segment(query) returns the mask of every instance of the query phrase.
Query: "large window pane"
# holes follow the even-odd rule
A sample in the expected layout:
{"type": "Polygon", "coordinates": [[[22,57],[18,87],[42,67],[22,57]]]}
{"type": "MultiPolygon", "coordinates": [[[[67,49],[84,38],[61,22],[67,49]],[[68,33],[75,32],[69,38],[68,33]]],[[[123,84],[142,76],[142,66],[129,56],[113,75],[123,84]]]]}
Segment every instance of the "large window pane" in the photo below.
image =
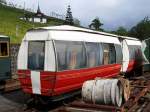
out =
{"type": "Polygon", "coordinates": [[[104,59],[103,62],[104,60],[104,65],[110,64],[109,63],[109,44],[103,44],[104,55],[104,59]]]}
{"type": "Polygon", "coordinates": [[[135,49],[133,45],[129,45],[128,49],[129,47],[129,56],[130,60],[136,59],[135,58],[135,49]]]}
{"type": "Polygon", "coordinates": [[[87,63],[88,67],[92,67],[97,66],[100,64],[100,47],[98,43],[86,43],[86,49],[87,53],[86,51],[87,55],[87,63]]]}
{"type": "Polygon", "coordinates": [[[8,42],[0,42],[0,56],[3,57],[10,55],[8,54],[9,52],[8,45],[9,47],[8,42]]]}
{"type": "Polygon", "coordinates": [[[135,47],[134,45],[135,58],[134,59],[138,61],[138,60],[142,60],[142,52],[141,47],[136,45],[135,47]]]}
{"type": "Polygon", "coordinates": [[[101,44],[99,44],[99,48],[100,47],[98,51],[100,51],[100,60],[99,65],[103,65],[103,45],[101,44]]]}
{"type": "Polygon", "coordinates": [[[76,42],[58,41],[59,40],[55,41],[56,49],[57,58],[58,64],[58,68],[59,72],[61,70],[68,70],[75,69],[84,68],[86,64],[86,61],[85,50],[84,46],[82,42],[76,42]]]}
{"type": "Polygon", "coordinates": [[[37,42],[36,40],[36,42],[32,41],[34,42],[29,42],[28,53],[28,68],[32,70],[44,70],[44,63],[45,49],[45,42],[40,42],[42,41],[37,42]]]}
{"type": "Polygon", "coordinates": [[[67,42],[61,41],[55,41],[56,48],[57,62],[58,66],[58,70],[66,70],[67,68],[66,58],[67,50],[67,42]]]}
{"type": "Polygon", "coordinates": [[[115,47],[116,51],[116,63],[122,63],[122,58],[123,58],[121,45],[117,45],[116,43],[115,47]]]}
{"type": "Polygon", "coordinates": [[[116,52],[114,44],[109,44],[109,64],[113,64],[116,63],[116,52]]]}

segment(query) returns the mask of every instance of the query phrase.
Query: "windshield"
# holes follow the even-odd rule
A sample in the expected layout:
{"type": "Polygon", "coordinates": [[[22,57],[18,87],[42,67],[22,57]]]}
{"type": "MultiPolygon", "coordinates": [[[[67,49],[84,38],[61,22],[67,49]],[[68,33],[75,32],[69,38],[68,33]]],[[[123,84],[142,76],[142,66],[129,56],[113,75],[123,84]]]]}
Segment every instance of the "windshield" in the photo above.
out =
{"type": "Polygon", "coordinates": [[[33,42],[29,42],[28,53],[28,69],[33,70],[44,70],[44,58],[45,54],[44,56],[45,52],[45,42],[41,41],[37,41],[39,42],[31,41],[33,42]]]}

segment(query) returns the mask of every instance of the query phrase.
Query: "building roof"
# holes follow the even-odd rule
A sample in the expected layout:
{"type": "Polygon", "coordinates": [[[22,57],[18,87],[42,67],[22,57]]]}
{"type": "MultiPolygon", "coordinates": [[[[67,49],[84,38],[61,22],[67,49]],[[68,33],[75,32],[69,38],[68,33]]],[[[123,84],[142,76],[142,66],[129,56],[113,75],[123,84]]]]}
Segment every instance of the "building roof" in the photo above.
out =
{"type": "Polygon", "coordinates": [[[38,5],[37,13],[40,14],[41,14],[41,12],[39,4],[38,5]]]}
{"type": "Polygon", "coordinates": [[[44,15],[45,14],[41,12],[39,4],[38,3],[38,7],[37,11],[34,16],[37,17],[47,17],[44,15]]]}

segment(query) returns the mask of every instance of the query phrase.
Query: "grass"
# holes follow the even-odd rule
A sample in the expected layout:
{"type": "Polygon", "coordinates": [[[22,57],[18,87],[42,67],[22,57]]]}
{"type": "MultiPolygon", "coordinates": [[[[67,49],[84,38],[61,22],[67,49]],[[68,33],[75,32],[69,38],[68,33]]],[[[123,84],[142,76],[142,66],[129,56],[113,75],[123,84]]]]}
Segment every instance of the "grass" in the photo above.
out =
{"type": "Polygon", "coordinates": [[[54,18],[49,17],[48,22],[47,24],[43,24],[37,23],[27,22],[19,19],[20,16],[23,16],[23,12],[25,11],[19,9],[13,8],[0,4],[0,34],[6,35],[10,37],[11,43],[20,43],[25,34],[27,30],[35,27],[49,26],[54,25],[59,25],[63,24],[63,22],[65,21],[54,18]]]}

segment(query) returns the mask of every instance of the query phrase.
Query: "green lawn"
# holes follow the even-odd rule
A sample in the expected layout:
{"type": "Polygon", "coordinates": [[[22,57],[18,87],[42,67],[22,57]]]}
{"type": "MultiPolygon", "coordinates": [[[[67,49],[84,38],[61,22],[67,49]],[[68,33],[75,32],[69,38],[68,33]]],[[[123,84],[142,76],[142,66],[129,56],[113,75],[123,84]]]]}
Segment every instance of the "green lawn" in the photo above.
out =
{"type": "Polygon", "coordinates": [[[0,34],[3,34],[9,36],[11,39],[11,43],[20,43],[25,34],[27,30],[32,28],[35,27],[47,26],[54,25],[59,25],[63,24],[63,21],[58,19],[53,18],[49,18],[48,22],[47,24],[43,24],[27,22],[24,21],[19,19],[20,16],[23,16],[23,10],[18,9],[5,6],[4,6],[0,4],[0,34]]]}

